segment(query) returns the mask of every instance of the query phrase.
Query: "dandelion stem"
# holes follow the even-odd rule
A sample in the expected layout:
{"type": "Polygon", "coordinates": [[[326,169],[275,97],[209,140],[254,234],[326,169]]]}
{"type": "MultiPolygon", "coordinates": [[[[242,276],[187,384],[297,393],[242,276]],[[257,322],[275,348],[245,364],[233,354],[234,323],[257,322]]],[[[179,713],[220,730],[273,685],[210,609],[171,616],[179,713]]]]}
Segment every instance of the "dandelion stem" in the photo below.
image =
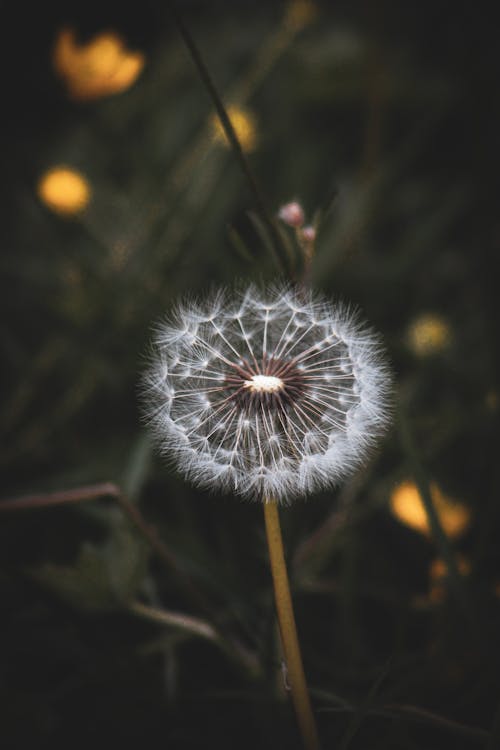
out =
{"type": "Polygon", "coordinates": [[[319,750],[319,741],[315,719],[313,714],[305,677],[295,621],[286,566],[277,503],[268,497],[264,503],[264,511],[268,546],[282,646],[286,663],[292,699],[303,740],[305,750],[319,750]]]}

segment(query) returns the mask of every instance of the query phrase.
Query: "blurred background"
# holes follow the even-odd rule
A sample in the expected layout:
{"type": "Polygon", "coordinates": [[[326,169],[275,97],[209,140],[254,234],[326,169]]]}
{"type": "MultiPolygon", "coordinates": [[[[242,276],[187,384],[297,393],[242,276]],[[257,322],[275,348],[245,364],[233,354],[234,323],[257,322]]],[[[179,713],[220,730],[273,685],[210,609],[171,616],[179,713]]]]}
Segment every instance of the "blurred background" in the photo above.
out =
{"type": "MultiPolygon", "coordinates": [[[[268,280],[280,274],[244,176],[214,117],[212,104],[164,3],[82,3],[2,4],[1,87],[3,133],[0,344],[5,395],[1,407],[0,597],[0,737],[4,748],[82,746],[134,741],[174,748],[300,748],[282,673],[261,507],[203,493],[187,485],[154,455],[141,422],[136,396],[152,326],[180,295],[243,279],[268,280]]],[[[343,487],[282,510],[281,514],[304,660],[324,747],[380,750],[500,747],[500,521],[497,425],[499,403],[497,309],[499,114],[497,28],[479,9],[445,2],[414,4],[301,0],[229,3],[186,0],[179,5],[228,109],[237,134],[274,215],[288,200],[301,200],[308,222],[319,221],[310,278],[319,289],[357,305],[384,337],[397,385],[396,425],[369,464],[343,487]]]]}

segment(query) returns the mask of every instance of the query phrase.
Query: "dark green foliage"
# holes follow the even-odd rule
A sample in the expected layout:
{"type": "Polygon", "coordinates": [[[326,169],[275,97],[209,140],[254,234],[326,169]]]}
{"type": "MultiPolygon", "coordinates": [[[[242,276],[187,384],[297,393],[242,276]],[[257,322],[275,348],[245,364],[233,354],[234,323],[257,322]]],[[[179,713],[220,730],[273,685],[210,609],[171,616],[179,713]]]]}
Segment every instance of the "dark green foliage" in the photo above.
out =
{"type": "MultiPolygon", "coordinates": [[[[152,327],[178,296],[239,279],[268,280],[278,274],[268,230],[231,150],[213,140],[211,102],[162,2],[148,3],[129,16],[121,3],[103,9],[76,2],[71,8],[41,5],[30,19],[10,20],[2,30],[3,111],[1,349],[5,396],[1,408],[3,498],[116,481],[132,505],[128,515],[113,497],[0,514],[0,706],[0,744],[5,747],[84,747],[135,742],[151,748],[159,735],[165,748],[300,748],[299,738],[283,686],[261,507],[194,491],[153,455],[142,429],[136,394],[152,327]],[[144,71],[128,91],[92,102],[71,102],[50,67],[51,48],[58,29],[70,22],[87,38],[114,27],[147,56],[144,71]],[[66,220],[52,213],[36,196],[36,181],[48,167],[66,163],[87,175],[93,199],[83,215],[66,220]],[[137,507],[167,555],[132,518],[137,507]],[[169,623],[140,610],[141,603],[171,618],[169,623]]],[[[498,477],[498,255],[499,67],[495,24],[477,11],[466,18],[456,3],[317,3],[317,18],[283,43],[283,3],[180,3],[223,99],[246,105],[257,118],[257,146],[247,157],[273,213],[288,200],[300,198],[311,222],[317,211],[321,224],[311,276],[316,286],[361,308],[386,341],[413,449],[393,430],[367,467],[344,487],[281,512],[303,654],[324,747],[355,750],[466,750],[500,745],[500,577],[498,477]],[[416,468],[421,485],[431,481],[472,509],[471,527],[448,548],[438,530],[435,542],[403,526],[389,514],[392,487],[416,468]],[[424,356],[416,355],[407,336],[412,323],[426,312],[439,316],[450,329],[446,346],[424,356]],[[430,596],[429,564],[444,553],[465,555],[471,566],[467,578],[443,583],[439,595],[430,596]]],[[[285,235],[289,256],[298,269],[301,263],[291,234],[285,235]]]]}

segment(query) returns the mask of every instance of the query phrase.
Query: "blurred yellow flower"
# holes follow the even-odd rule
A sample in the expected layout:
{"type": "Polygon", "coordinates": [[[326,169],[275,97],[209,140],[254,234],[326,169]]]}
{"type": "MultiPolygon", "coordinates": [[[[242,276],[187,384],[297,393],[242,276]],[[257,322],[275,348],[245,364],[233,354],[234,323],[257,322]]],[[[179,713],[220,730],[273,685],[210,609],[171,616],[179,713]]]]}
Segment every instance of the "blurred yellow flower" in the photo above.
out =
{"type": "MultiPolygon", "coordinates": [[[[393,515],[402,523],[425,535],[430,535],[430,527],[426,512],[419,492],[415,484],[409,481],[404,481],[393,490],[390,500],[390,508],[393,515]]],[[[433,502],[444,530],[447,535],[453,538],[460,536],[465,530],[469,524],[470,518],[470,510],[464,505],[446,497],[435,483],[431,483],[430,489],[433,502]]]]}
{"type": "MultiPolygon", "coordinates": [[[[234,105],[228,105],[227,112],[243,151],[248,152],[255,150],[257,143],[257,125],[255,116],[247,109],[234,105]]],[[[214,139],[218,142],[227,145],[228,143],[226,136],[218,117],[213,114],[211,121],[214,139]]]]}
{"type": "Polygon", "coordinates": [[[63,166],[58,166],[50,169],[43,174],[37,183],[37,193],[41,201],[50,209],[59,215],[70,216],[77,214],[84,210],[90,201],[91,193],[89,184],[85,177],[77,171],[69,167],[63,166]]]}
{"type": "Polygon", "coordinates": [[[497,411],[499,403],[499,399],[498,392],[492,388],[491,390],[487,392],[485,399],[485,403],[486,407],[489,411],[493,412],[497,411]]]}
{"type": "Polygon", "coordinates": [[[58,34],[53,51],[53,63],[56,71],[64,81],[71,97],[78,100],[92,100],[121,92],[134,83],[144,66],[145,58],[141,53],[127,50],[121,37],[114,32],[104,32],[94,37],[86,43],[81,44],[76,41],[75,31],[64,27],[58,34]]]}
{"type": "MultiPolygon", "coordinates": [[[[429,573],[430,587],[429,596],[432,601],[439,602],[444,599],[446,591],[445,583],[448,576],[448,572],[446,564],[441,558],[436,558],[431,563],[429,567],[429,573]]],[[[456,562],[459,573],[463,576],[469,575],[471,570],[471,564],[468,558],[461,555],[456,555],[456,562]]]]}
{"type": "Polygon", "coordinates": [[[418,356],[427,356],[443,350],[450,340],[450,328],[444,319],[435,314],[429,313],[418,317],[413,321],[409,327],[407,335],[407,340],[409,348],[418,356]]]}
{"type": "Polygon", "coordinates": [[[292,0],[288,4],[285,11],[284,24],[286,28],[295,31],[299,31],[306,26],[315,20],[318,14],[318,6],[311,0],[292,0]]]}
{"type": "MultiPolygon", "coordinates": [[[[448,575],[445,561],[440,558],[436,558],[431,563],[429,567],[429,578],[434,582],[441,580],[448,575]]],[[[457,555],[456,561],[458,570],[462,575],[466,575],[470,573],[471,567],[470,561],[462,555],[457,555]]]]}

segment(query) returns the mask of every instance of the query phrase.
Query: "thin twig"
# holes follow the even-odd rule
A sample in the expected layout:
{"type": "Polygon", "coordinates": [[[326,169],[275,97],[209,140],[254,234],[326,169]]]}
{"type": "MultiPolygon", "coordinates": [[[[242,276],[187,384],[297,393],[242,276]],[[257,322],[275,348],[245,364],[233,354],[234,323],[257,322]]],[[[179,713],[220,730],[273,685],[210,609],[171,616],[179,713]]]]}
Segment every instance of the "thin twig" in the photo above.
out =
{"type": "MultiPolygon", "coordinates": [[[[417,706],[402,704],[385,704],[379,707],[368,709],[367,716],[387,718],[394,720],[406,720],[435,726],[454,734],[483,742],[490,739],[492,735],[487,729],[466,725],[417,706]]],[[[322,707],[317,709],[319,713],[332,713],[355,712],[359,709],[355,706],[350,704],[339,697],[335,696],[336,707],[322,707]]],[[[331,701],[331,695],[324,691],[312,688],[311,692],[318,698],[324,698],[331,701]]],[[[488,745],[486,750],[492,750],[498,745],[488,745]]]]}
{"type": "Polygon", "coordinates": [[[184,613],[175,612],[150,606],[137,601],[132,601],[128,606],[130,611],[144,618],[158,623],[163,625],[167,625],[212,641],[217,641],[219,637],[216,630],[208,622],[184,613]]]}
{"type": "Polygon", "coordinates": [[[244,669],[247,675],[257,678],[260,674],[260,664],[255,654],[243,646],[240,642],[233,638],[228,638],[218,629],[205,620],[183,613],[175,612],[150,606],[138,601],[133,601],[128,605],[128,609],[135,614],[156,623],[174,628],[208,640],[215,645],[234,662],[244,669]]]}
{"type": "Polygon", "coordinates": [[[185,592],[187,592],[192,601],[206,613],[211,614],[211,608],[202,594],[180,568],[173,554],[159,537],[155,529],[147,523],[137,507],[131,503],[124,495],[119,486],[112,482],[106,482],[97,484],[49,493],[33,494],[7,499],[0,502],[0,512],[4,512],[43,508],[82,502],[108,496],[114,498],[157,555],[175,576],[185,592]]]}
{"type": "MultiPolygon", "coordinates": [[[[57,492],[26,495],[0,501],[0,512],[12,512],[81,502],[107,496],[114,498],[157,555],[176,577],[184,592],[188,594],[192,601],[213,620],[213,610],[205,597],[179,567],[174,556],[159,537],[156,531],[144,518],[137,507],[128,500],[118,486],[111,481],[57,492]]],[[[216,641],[229,658],[241,665],[249,675],[256,677],[260,674],[260,665],[256,656],[234,637],[221,631],[199,619],[188,615],[179,615],[176,621],[174,613],[165,613],[135,602],[131,607],[136,613],[186,629],[216,641]]]]}
{"type": "Polygon", "coordinates": [[[50,507],[58,505],[77,503],[106,496],[117,498],[120,493],[118,486],[110,481],[92,485],[54,492],[31,494],[7,499],[0,501],[0,512],[5,511],[15,511],[50,507]]]}
{"type": "Polygon", "coordinates": [[[444,530],[432,497],[426,473],[420,461],[408,423],[408,419],[400,405],[398,424],[402,447],[408,458],[417,487],[422,500],[431,531],[447,569],[450,583],[456,599],[468,624],[474,626],[474,622],[469,604],[467,591],[462,577],[449,539],[444,530]]]}
{"type": "Polygon", "coordinates": [[[395,718],[402,718],[422,723],[433,724],[456,734],[466,737],[482,740],[488,739],[490,734],[487,730],[477,727],[472,727],[442,716],[428,710],[415,706],[402,704],[394,705],[390,704],[382,707],[388,714],[395,718]]]}
{"type": "Polygon", "coordinates": [[[168,5],[173,19],[198,71],[199,75],[211,98],[220,121],[221,125],[252,191],[257,208],[267,228],[272,239],[277,261],[281,267],[282,271],[286,273],[290,271],[286,248],[279,233],[262,191],[245,155],[221,97],[198,48],[175,3],[171,1],[168,5]]]}

